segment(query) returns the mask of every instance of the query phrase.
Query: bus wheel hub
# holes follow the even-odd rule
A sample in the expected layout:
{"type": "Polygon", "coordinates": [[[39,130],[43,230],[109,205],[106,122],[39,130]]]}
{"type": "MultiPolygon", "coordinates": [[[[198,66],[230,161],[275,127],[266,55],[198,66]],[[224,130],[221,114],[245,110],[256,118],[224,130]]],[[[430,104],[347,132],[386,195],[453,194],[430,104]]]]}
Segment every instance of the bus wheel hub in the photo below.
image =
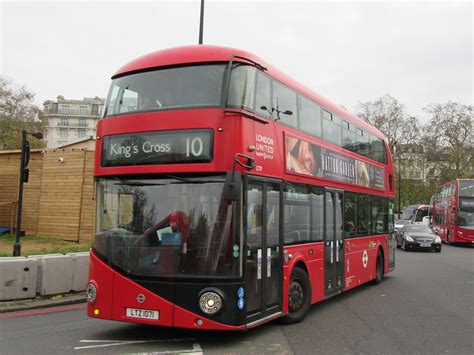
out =
{"type": "Polygon", "coordinates": [[[296,281],[292,281],[289,288],[289,310],[293,312],[298,310],[303,304],[304,296],[304,292],[302,287],[300,283],[296,281]]]}

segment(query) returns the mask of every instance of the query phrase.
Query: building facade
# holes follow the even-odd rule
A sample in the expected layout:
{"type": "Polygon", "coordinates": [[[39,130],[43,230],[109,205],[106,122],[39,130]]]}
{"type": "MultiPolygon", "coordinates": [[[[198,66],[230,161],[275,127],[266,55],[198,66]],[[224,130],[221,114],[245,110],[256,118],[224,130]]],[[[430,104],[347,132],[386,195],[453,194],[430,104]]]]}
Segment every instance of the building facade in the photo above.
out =
{"type": "Polygon", "coordinates": [[[85,98],[81,100],[66,99],[60,95],[56,101],[48,100],[44,102],[44,109],[42,119],[46,121],[45,130],[45,142],[47,148],[54,148],[74,143],[91,137],[95,138],[97,121],[102,115],[105,103],[105,99],[97,97],[93,98],[85,98]]]}

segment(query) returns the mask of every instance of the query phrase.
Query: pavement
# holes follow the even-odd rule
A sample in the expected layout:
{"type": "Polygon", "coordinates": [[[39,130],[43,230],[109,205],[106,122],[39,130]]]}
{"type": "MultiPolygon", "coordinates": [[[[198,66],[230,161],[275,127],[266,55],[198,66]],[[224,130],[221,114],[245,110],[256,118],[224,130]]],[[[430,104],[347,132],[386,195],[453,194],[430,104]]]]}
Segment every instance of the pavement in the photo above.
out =
{"type": "Polygon", "coordinates": [[[38,297],[31,299],[4,301],[0,301],[0,313],[14,312],[21,311],[44,308],[61,306],[82,303],[86,303],[86,297],[84,292],[79,292],[75,293],[72,293],[48,296],[38,297]]]}

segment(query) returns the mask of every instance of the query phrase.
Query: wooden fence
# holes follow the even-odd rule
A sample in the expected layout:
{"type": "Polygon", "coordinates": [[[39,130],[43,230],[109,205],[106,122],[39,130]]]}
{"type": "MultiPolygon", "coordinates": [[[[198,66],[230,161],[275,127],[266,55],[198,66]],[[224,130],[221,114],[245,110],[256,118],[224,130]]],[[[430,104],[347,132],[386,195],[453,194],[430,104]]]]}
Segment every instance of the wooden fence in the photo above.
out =
{"type": "MultiPolygon", "coordinates": [[[[93,230],[93,214],[94,206],[93,195],[94,191],[93,174],[94,152],[89,150],[77,149],[58,149],[56,150],[32,150],[28,167],[30,171],[28,183],[24,183],[24,191],[22,221],[22,229],[28,234],[39,234],[53,236],[66,240],[74,241],[83,243],[91,241],[93,230]]],[[[13,218],[11,204],[17,202],[18,194],[20,151],[5,151],[0,153],[0,226],[10,226],[13,218]]]]}

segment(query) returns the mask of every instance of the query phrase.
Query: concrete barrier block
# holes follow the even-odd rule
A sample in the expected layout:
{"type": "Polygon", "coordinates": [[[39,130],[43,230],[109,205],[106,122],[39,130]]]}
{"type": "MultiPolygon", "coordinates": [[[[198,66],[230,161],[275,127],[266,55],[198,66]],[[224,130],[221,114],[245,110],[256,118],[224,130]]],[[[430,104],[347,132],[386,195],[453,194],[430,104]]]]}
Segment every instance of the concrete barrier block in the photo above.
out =
{"type": "MultiPolygon", "coordinates": [[[[41,289],[41,265],[38,260],[38,273],[36,287],[36,292],[39,293],[41,292],[40,287],[41,289]]],[[[27,256],[27,258],[31,258],[40,259],[43,257],[56,256],[61,256],[65,254],[58,253],[54,253],[56,254],[51,254],[35,255],[27,256]]]]}
{"type": "Polygon", "coordinates": [[[72,258],[73,262],[72,285],[72,291],[82,291],[86,288],[88,280],[89,268],[89,252],[80,252],[76,253],[70,253],[66,254],[72,258]]]}
{"type": "Polygon", "coordinates": [[[66,293],[71,291],[72,287],[73,261],[69,255],[60,255],[43,255],[38,258],[39,273],[38,276],[38,290],[41,295],[49,295],[61,293],[66,293]]]}
{"type": "Polygon", "coordinates": [[[0,258],[0,301],[9,300],[32,298],[36,297],[36,283],[38,271],[38,260],[34,258],[14,257],[16,258],[5,257],[7,258],[0,258]]]}

